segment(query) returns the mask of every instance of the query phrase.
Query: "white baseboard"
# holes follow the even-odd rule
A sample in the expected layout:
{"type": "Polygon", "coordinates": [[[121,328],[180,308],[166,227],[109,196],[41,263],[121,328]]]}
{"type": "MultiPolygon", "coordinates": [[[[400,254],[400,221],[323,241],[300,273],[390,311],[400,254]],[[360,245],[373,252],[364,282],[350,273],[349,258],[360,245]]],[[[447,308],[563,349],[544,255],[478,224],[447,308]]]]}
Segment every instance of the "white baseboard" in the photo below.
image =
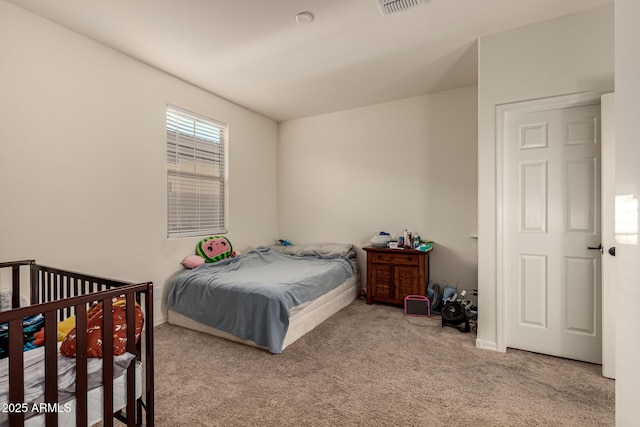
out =
{"type": "Polygon", "coordinates": [[[485,340],[476,339],[476,347],[480,349],[495,351],[500,351],[498,347],[496,342],[484,341],[485,340]]]}
{"type": "Polygon", "coordinates": [[[157,326],[161,324],[167,323],[167,316],[163,315],[158,316],[157,314],[155,317],[154,315],[154,326],[157,326]]]}

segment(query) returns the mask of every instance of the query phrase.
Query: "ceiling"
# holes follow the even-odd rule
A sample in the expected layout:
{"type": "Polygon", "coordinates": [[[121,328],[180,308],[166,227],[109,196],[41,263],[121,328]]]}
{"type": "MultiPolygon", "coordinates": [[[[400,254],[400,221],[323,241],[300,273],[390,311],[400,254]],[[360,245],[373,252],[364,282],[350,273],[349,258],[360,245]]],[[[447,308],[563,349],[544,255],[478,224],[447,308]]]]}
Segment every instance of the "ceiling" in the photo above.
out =
{"type": "Polygon", "coordinates": [[[377,0],[7,0],[12,3],[208,91],[278,121],[293,119],[477,84],[477,58],[476,39],[480,36],[614,2],[611,0],[434,0],[403,12],[383,16],[377,0]],[[310,10],[316,19],[308,24],[297,24],[295,14],[310,10]]]}

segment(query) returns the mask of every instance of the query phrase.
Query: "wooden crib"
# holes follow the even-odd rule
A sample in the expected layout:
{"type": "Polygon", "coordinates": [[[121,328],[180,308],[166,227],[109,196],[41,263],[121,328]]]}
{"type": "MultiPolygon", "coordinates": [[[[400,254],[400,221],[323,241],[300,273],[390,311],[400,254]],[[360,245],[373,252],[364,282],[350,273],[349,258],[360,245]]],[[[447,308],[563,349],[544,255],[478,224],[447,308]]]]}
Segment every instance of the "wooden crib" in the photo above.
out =
{"type": "MultiPolygon", "coordinates": [[[[104,426],[112,426],[115,418],[129,426],[154,425],[153,286],[151,282],[134,284],[77,273],[39,265],[33,260],[0,263],[0,278],[11,278],[11,310],[0,312],[0,324],[8,324],[8,401],[2,403],[10,426],[37,425],[55,426],[68,424],[84,426],[101,419],[104,426]],[[113,331],[112,300],[122,297],[126,300],[127,352],[136,355],[122,374],[114,379],[113,334],[102,334],[102,363],[87,358],[87,308],[94,303],[101,303],[103,311],[102,330],[113,331]],[[28,352],[24,352],[23,318],[39,314],[44,316],[44,349],[29,350],[43,352],[44,362],[44,395],[36,402],[25,402],[25,384],[24,361],[28,352]],[[75,392],[72,397],[62,397],[59,388],[59,358],[67,357],[60,355],[57,334],[57,323],[72,315],[76,316],[75,392]],[[136,344],[134,326],[136,303],[143,309],[145,326],[140,339],[136,344]],[[30,284],[30,306],[20,307],[21,283],[28,277],[30,284]],[[101,373],[88,374],[88,364],[100,363],[101,373]],[[90,387],[97,382],[101,383],[98,387],[90,387]]],[[[26,291],[26,283],[21,290],[26,291]]],[[[67,363],[69,358],[61,361],[67,363]]]]}

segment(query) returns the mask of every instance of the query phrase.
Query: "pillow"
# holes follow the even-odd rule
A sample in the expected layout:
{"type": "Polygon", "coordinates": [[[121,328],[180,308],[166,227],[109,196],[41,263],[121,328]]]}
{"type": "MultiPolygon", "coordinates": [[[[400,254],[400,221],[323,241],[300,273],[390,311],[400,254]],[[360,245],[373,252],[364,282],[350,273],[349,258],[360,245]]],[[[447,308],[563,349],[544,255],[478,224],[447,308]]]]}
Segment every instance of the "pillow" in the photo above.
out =
{"type": "Polygon", "coordinates": [[[200,241],[196,247],[196,254],[203,258],[206,263],[210,263],[220,261],[220,260],[235,256],[231,243],[226,237],[220,236],[211,236],[200,241]]]}
{"type": "MultiPolygon", "coordinates": [[[[63,321],[57,323],[57,341],[59,342],[63,341],[66,336],[75,328],[75,320],[76,316],[72,315],[63,321]]],[[[44,327],[34,334],[34,346],[43,346],[45,341],[45,329],[44,327]]]]}
{"type": "MultiPolygon", "coordinates": [[[[0,311],[6,311],[12,309],[12,291],[7,289],[5,290],[0,290],[0,311]]],[[[26,296],[21,294],[20,299],[20,307],[25,307],[30,305],[30,300],[26,296]]]]}
{"type": "Polygon", "coordinates": [[[343,256],[348,258],[352,256],[353,248],[353,244],[335,243],[320,243],[316,244],[307,245],[302,251],[303,256],[304,255],[331,256],[337,256],[335,255],[343,256]]]}
{"type": "Polygon", "coordinates": [[[288,255],[303,256],[303,252],[304,246],[291,245],[287,246],[276,245],[274,246],[270,246],[269,249],[288,255]]]}
{"type": "MultiPolygon", "coordinates": [[[[103,314],[102,303],[98,303],[90,307],[87,313],[87,357],[101,358],[103,356],[102,345],[102,326],[103,314]]],[[[113,354],[116,356],[124,354],[126,350],[127,341],[126,314],[126,301],[124,297],[114,299],[112,306],[113,332],[113,354]]],[[[61,354],[71,357],[75,357],[76,353],[76,327],[64,338],[60,350],[61,354]]],[[[140,337],[144,323],[144,317],[140,307],[136,302],[135,313],[135,341],[137,342],[140,337]]]]}
{"type": "Polygon", "coordinates": [[[12,291],[10,290],[1,290],[0,293],[0,311],[4,311],[11,310],[12,308],[12,291]]]}
{"type": "Polygon", "coordinates": [[[192,255],[185,257],[182,263],[185,268],[192,269],[204,264],[206,262],[205,261],[201,256],[197,255],[192,255]]]}

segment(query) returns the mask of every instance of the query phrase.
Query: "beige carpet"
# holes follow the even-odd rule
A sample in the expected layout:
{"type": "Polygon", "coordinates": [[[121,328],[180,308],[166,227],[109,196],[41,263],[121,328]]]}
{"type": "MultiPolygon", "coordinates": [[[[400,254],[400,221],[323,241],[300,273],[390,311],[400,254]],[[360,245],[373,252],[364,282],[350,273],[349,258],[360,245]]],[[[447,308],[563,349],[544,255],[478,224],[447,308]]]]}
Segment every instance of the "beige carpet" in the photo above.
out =
{"type": "Polygon", "coordinates": [[[607,426],[614,425],[614,381],[602,378],[600,366],[513,350],[501,353],[475,349],[475,334],[463,334],[451,328],[441,328],[439,318],[405,318],[401,308],[379,305],[367,305],[359,299],[278,355],[167,324],[158,326],[155,331],[156,389],[155,419],[158,426],[607,426]]]}

